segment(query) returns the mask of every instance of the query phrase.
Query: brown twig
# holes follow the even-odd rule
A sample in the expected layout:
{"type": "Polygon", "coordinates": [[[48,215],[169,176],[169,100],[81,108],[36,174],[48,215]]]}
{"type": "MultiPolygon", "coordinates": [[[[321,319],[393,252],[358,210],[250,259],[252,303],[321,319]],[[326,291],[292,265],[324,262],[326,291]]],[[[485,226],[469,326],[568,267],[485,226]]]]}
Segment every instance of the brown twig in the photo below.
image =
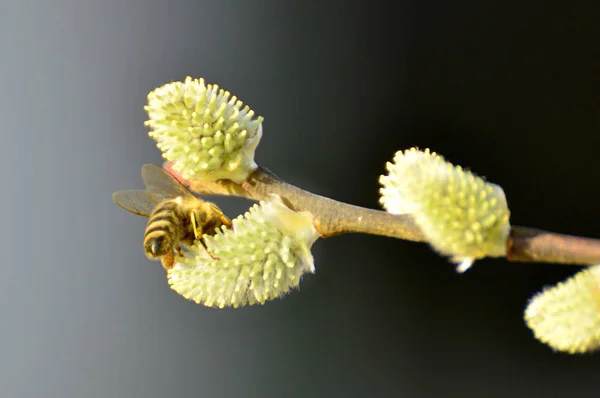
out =
{"type": "Polygon", "coordinates": [[[527,227],[513,226],[508,241],[507,260],[517,262],[533,262],[556,263],[578,265],[589,265],[600,264],[600,240],[596,239],[559,234],[527,227]]]}
{"type": "Polygon", "coordinates": [[[404,215],[393,215],[386,212],[364,208],[340,202],[305,191],[283,181],[265,168],[257,168],[242,185],[243,189],[255,199],[266,199],[270,193],[279,195],[287,206],[296,211],[309,211],[313,214],[315,226],[322,237],[330,237],[346,233],[363,233],[397,238],[414,241],[425,241],[425,238],[410,216],[404,215]]]}
{"type": "MultiPolygon", "coordinates": [[[[239,196],[255,200],[265,200],[272,194],[278,194],[291,209],[298,211],[310,211],[314,216],[315,226],[322,237],[330,237],[347,233],[362,233],[396,238],[418,242],[426,242],[426,239],[410,215],[393,215],[383,211],[364,208],[340,202],[305,191],[282,180],[265,168],[258,167],[241,186],[226,180],[208,184],[194,181],[189,182],[190,189],[200,194],[239,196]]],[[[600,264],[600,240],[596,239],[564,235],[526,227],[512,226],[507,243],[507,260],[514,262],[529,262],[586,265],[600,264]]]]}

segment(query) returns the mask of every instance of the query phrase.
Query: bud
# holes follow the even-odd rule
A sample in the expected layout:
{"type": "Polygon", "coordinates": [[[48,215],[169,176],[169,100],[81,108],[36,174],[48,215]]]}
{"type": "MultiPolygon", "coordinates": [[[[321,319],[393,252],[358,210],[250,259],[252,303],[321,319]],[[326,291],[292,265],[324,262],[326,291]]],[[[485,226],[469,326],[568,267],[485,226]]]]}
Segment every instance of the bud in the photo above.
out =
{"type": "Polygon", "coordinates": [[[262,117],[255,117],[254,113],[247,105],[242,109],[243,103],[216,85],[205,85],[203,79],[192,79],[188,76],[185,81],[170,83],[156,89],[148,94],[148,104],[144,107],[150,119],[144,123],[151,128],[149,136],[157,142],[157,146],[167,160],[174,162],[173,168],[181,173],[185,179],[206,180],[228,179],[238,183],[243,182],[251,171],[257,167],[254,158],[255,150],[262,136],[262,117]]]}
{"type": "Polygon", "coordinates": [[[458,263],[457,272],[465,272],[475,260],[489,256],[496,257],[505,256],[507,239],[510,231],[509,212],[504,192],[499,186],[485,181],[474,174],[448,162],[441,156],[427,149],[423,151],[413,148],[409,150],[397,152],[393,163],[388,162],[386,166],[389,174],[379,178],[382,185],[380,202],[387,211],[394,214],[411,214],[432,247],[441,254],[450,257],[452,262],[458,263]]]}
{"type": "Polygon", "coordinates": [[[297,287],[303,274],[314,273],[314,261],[310,249],[319,236],[313,224],[313,215],[308,212],[296,212],[288,208],[276,194],[270,200],[253,206],[244,216],[240,216],[232,221],[232,229],[223,228],[214,236],[205,235],[204,239],[212,258],[199,242],[192,246],[183,258],[178,259],[174,267],[168,273],[169,283],[174,290],[186,298],[209,307],[240,307],[246,305],[263,304],[268,300],[277,298],[297,287]]]}
{"type": "Polygon", "coordinates": [[[525,311],[524,317],[527,324],[532,330],[537,339],[557,350],[574,354],[594,351],[600,349],[600,265],[596,265],[579,272],[565,281],[543,291],[532,298],[525,311]]]}

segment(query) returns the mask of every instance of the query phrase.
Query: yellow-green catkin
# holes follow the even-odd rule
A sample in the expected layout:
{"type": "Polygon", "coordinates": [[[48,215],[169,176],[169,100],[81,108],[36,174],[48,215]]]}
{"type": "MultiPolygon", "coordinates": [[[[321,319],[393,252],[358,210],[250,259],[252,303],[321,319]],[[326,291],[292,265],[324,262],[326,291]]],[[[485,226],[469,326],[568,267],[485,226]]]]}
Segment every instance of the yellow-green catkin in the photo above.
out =
{"type": "Polygon", "coordinates": [[[509,211],[503,190],[498,185],[490,183],[472,173],[450,163],[441,156],[427,149],[423,151],[412,148],[396,153],[393,162],[386,163],[388,174],[380,177],[380,182],[382,186],[380,202],[388,212],[396,214],[411,214],[433,248],[441,254],[450,257],[452,261],[458,264],[457,270],[464,273],[475,260],[489,256],[493,257],[506,256],[506,243],[510,229],[509,218],[509,211]]]}
{"type": "Polygon", "coordinates": [[[262,117],[258,116],[234,96],[215,85],[205,84],[204,79],[194,79],[187,77],[184,82],[175,82],[163,85],[148,94],[146,109],[149,118],[145,123],[151,130],[148,135],[154,139],[164,158],[174,162],[173,168],[181,173],[185,179],[214,181],[220,179],[228,179],[240,184],[257,166],[254,160],[255,150],[262,136],[262,117]]]}
{"type": "Polygon", "coordinates": [[[525,311],[524,317],[527,324],[532,330],[536,338],[556,350],[573,354],[595,351],[600,349],[600,265],[595,265],[579,272],[565,281],[542,291],[532,298],[525,311]]]}
{"type": "Polygon", "coordinates": [[[314,273],[314,261],[310,249],[319,236],[313,224],[313,215],[308,212],[296,212],[288,208],[276,194],[271,199],[254,206],[244,215],[234,219],[232,229],[223,229],[214,236],[203,236],[213,259],[199,243],[190,248],[184,257],[178,260],[175,265],[168,273],[169,284],[174,290],[186,298],[200,304],[211,307],[241,307],[246,305],[263,304],[268,300],[275,299],[298,287],[301,277],[306,273],[314,273]]]}

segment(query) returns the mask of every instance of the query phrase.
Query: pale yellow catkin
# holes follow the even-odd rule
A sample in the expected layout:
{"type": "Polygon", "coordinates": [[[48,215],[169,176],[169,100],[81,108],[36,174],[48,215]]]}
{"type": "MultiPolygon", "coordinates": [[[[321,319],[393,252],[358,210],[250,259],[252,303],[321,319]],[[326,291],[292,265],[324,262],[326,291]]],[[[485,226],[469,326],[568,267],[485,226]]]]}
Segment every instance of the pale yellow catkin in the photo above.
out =
{"type": "Polygon", "coordinates": [[[392,162],[387,163],[388,174],[381,177],[381,203],[388,212],[396,214],[411,214],[433,248],[441,254],[450,257],[452,261],[459,264],[458,271],[463,272],[470,267],[474,260],[489,256],[493,257],[504,256],[506,252],[506,243],[510,229],[508,208],[504,192],[498,185],[490,183],[472,173],[450,163],[441,156],[427,149],[423,151],[416,148],[397,152],[392,162]]]}
{"type": "Polygon", "coordinates": [[[215,181],[219,179],[228,179],[240,184],[257,165],[254,160],[254,154],[262,135],[262,117],[258,116],[234,96],[215,85],[205,84],[204,79],[194,79],[187,77],[184,82],[175,82],[163,85],[148,94],[146,109],[149,118],[144,124],[150,128],[149,136],[156,141],[158,148],[166,159],[174,162],[173,168],[178,171],[187,179],[215,181]]]}
{"type": "Polygon", "coordinates": [[[532,330],[536,338],[556,350],[571,353],[582,353],[600,350],[600,265],[595,265],[581,271],[565,281],[544,290],[533,297],[527,307],[524,316],[526,323],[532,330]]]}
{"type": "Polygon", "coordinates": [[[308,212],[296,212],[288,208],[276,194],[271,199],[254,206],[244,215],[233,220],[233,229],[224,229],[214,236],[205,236],[205,241],[210,253],[219,259],[212,259],[199,243],[190,248],[186,256],[176,262],[175,267],[168,272],[169,285],[177,292],[186,298],[200,304],[211,307],[241,307],[246,305],[263,304],[268,300],[275,299],[298,287],[303,274],[314,272],[314,261],[311,252],[312,245],[318,239],[318,234],[312,222],[312,214],[308,212]]]}

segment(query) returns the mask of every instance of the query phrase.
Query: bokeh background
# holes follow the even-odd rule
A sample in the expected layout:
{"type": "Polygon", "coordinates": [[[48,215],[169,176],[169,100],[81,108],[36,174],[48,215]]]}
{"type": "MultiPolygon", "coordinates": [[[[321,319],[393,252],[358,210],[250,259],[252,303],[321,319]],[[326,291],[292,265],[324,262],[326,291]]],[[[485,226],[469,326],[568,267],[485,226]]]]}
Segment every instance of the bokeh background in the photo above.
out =
{"type": "MultiPolygon", "coordinates": [[[[263,139],[256,160],[288,181],[319,194],[366,207],[378,208],[378,177],[396,150],[417,146],[429,148],[501,185],[507,194],[513,223],[600,238],[597,213],[600,86],[600,29],[597,2],[412,0],[378,5],[351,1],[303,2],[59,0],[22,2],[5,0],[0,5],[0,129],[3,171],[1,244],[3,256],[0,284],[0,396],[8,398],[59,397],[468,397],[594,396],[599,389],[600,355],[572,356],[556,353],[535,340],[521,317],[532,294],[573,274],[577,267],[484,260],[463,276],[423,244],[362,235],[342,236],[317,242],[314,249],[317,272],[302,279],[301,290],[262,307],[219,311],[188,302],[169,289],[161,265],[145,260],[141,245],[145,220],[120,209],[110,201],[113,190],[142,187],[139,171],[142,163],[160,163],[161,157],[143,126],[145,94],[157,86],[192,75],[230,90],[265,118],[263,139]]],[[[233,218],[251,203],[231,198],[217,202],[233,218]]]]}

